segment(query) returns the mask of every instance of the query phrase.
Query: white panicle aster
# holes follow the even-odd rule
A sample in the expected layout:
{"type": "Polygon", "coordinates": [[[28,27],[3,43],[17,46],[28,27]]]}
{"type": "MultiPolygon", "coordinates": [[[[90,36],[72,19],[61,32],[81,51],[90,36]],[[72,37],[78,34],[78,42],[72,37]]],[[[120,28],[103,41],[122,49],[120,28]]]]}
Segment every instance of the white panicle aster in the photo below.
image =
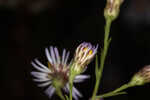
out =
{"type": "MultiPolygon", "coordinates": [[[[68,63],[69,53],[64,48],[62,55],[63,56],[60,56],[57,48],[51,46],[48,50],[48,48],[45,49],[45,53],[48,60],[48,66],[46,66],[43,64],[37,59],[31,62],[32,66],[38,71],[32,71],[31,73],[34,77],[33,81],[38,82],[38,86],[41,87],[47,87],[47,90],[46,88],[45,92],[50,99],[58,87],[59,89],[63,89],[65,92],[69,93],[69,70],[70,64],[68,63]]],[[[90,77],[87,75],[77,75],[74,80],[74,83],[79,83],[90,77]]],[[[73,86],[73,90],[72,94],[74,99],[77,100],[78,100],[78,97],[82,97],[81,93],[73,86]]]]}

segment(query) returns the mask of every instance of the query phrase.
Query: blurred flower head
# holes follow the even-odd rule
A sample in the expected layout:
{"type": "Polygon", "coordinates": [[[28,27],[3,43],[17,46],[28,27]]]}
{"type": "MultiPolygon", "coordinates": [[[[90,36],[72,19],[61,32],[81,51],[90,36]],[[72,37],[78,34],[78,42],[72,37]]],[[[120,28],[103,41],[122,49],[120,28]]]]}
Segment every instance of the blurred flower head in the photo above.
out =
{"type": "Polygon", "coordinates": [[[84,42],[82,43],[77,47],[74,58],[73,63],[73,70],[74,70],[78,73],[79,71],[79,73],[83,71],[86,67],[92,60],[95,56],[97,52],[98,45],[96,46],[91,45],[91,43],[88,43],[84,42]]]}
{"type": "MultiPolygon", "coordinates": [[[[46,94],[51,98],[51,97],[54,93],[58,89],[62,90],[62,89],[67,93],[69,93],[69,70],[70,64],[68,63],[69,53],[70,52],[66,52],[66,51],[64,48],[62,55],[63,56],[60,56],[57,48],[51,46],[50,49],[46,48],[45,51],[46,56],[48,60],[48,67],[43,64],[37,59],[36,59],[32,62],[31,63],[34,68],[38,70],[36,71],[32,71],[31,73],[35,78],[33,79],[34,81],[39,83],[38,86],[41,87],[47,87],[47,89],[45,91],[46,94]]],[[[74,80],[75,83],[78,83],[83,81],[88,78],[90,77],[86,75],[77,75],[74,80]]],[[[78,100],[78,97],[82,97],[81,93],[73,86],[73,98],[76,100],[78,100]]]]}
{"type": "Polygon", "coordinates": [[[150,65],[148,65],[146,66],[138,72],[133,76],[130,82],[131,85],[134,86],[139,85],[137,86],[143,85],[150,82],[150,65]]]}
{"type": "Polygon", "coordinates": [[[104,14],[105,18],[109,17],[110,18],[113,20],[117,18],[120,10],[120,7],[123,2],[123,0],[107,0],[106,6],[104,10],[104,14]]]}

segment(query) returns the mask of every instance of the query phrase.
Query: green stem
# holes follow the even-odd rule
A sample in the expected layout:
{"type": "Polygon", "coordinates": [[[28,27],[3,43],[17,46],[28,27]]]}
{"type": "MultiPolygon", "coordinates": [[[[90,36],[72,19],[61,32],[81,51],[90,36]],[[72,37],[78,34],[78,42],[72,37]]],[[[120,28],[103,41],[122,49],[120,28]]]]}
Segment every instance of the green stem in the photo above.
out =
{"type": "Polygon", "coordinates": [[[70,100],[72,100],[72,92],[73,82],[71,82],[69,83],[70,93],[70,98],[69,96],[70,100]]]}
{"type": "Polygon", "coordinates": [[[115,93],[110,92],[99,96],[96,96],[96,98],[104,98],[114,96],[126,94],[128,93],[124,92],[115,93]]]}
{"type": "Polygon", "coordinates": [[[61,99],[61,100],[65,100],[65,98],[62,93],[60,89],[55,90],[58,92],[56,92],[57,94],[61,99]]]}
{"type": "Polygon", "coordinates": [[[130,87],[130,85],[129,84],[125,84],[123,85],[119,88],[116,89],[112,92],[116,93],[124,90],[130,87]]]}
{"type": "Polygon", "coordinates": [[[126,92],[119,92],[122,91],[132,86],[129,84],[125,84],[123,85],[122,86],[118,88],[113,91],[106,93],[95,97],[98,98],[103,98],[113,96],[122,94],[126,94],[126,92]]]}
{"type": "Polygon", "coordinates": [[[73,82],[74,79],[77,74],[74,72],[73,72],[72,68],[70,71],[69,84],[69,88],[70,92],[69,96],[69,100],[72,100],[72,94],[73,82]]]}
{"type": "Polygon", "coordinates": [[[105,61],[107,53],[111,39],[109,38],[109,34],[112,20],[108,18],[109,19],[106,19],[105,31],[104,38],[104,47],[101,54],[100,65],[99,71],[98,72],[98,76],[97,77],[95,86],[94,91],[92,96],[92,100],[95,100],[96,94],[98,90],[102,75],[105,61]]]}

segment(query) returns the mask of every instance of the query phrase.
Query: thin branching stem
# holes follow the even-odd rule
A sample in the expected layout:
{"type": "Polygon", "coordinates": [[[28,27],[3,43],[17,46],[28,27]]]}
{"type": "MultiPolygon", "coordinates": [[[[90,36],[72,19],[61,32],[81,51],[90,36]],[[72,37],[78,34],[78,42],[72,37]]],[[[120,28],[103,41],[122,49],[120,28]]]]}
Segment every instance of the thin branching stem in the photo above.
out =
{"type": "Polygon", "coordinates": [[[121,92],[124,90],[130,87],[131,87],[133,86],[129,84],[126,84],[122,85],[122,86],[118,88],[113,91],[106,93],[95,97],[98,98],[104,98],[114,96],[124,94],[128,94],[125,92],[121,92]]]}
{"type": "Polygon", "coordinates": [[[100,64],[100,68],[98,70],[97,75],[96,82],[92,97],[92,100],[95,100],[96,95],[99,88],[99,86],[101,79],[103,71],[105,61],[107,53],[111,39],[110,37],[109,39],[109,34],[112,20],[108,18],[109,19],[106,19],[105,31],[104,38],[104,47],[101,54],[100,64]]]}
{"type": "Polygon", "coordinates": [[[99,99],[100,98],[105,98],[108,97],[106,98],[119,95],[128,94],[125,92],[119,92],[115,93],[109,92],[110,93],[103,94],[99,96],[97,96],[95,97],[99,99]]]}

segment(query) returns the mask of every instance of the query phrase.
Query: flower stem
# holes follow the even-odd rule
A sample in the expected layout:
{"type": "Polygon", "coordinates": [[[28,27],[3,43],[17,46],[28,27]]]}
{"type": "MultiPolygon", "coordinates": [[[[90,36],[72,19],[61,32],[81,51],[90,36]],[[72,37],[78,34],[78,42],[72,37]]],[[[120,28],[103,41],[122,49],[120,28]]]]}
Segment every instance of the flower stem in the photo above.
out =
{"type": "Polygon", "coordinates": [[[55,90],[58,92],[56,92],[57,94],[61,99],[61,100],[65,100],[65,98],[62,93],[60,89],[55,90]]]}
{"type": "Polygon", "coordinates": [[[69,88],[70,92],[69,96],[69,100],[72,100],[72,94],[73,82],[74,79],[77,74],[72,70],[72,66],[70,70],[69,83],[69,88]]]}
{"type": "Polygon", "coordinates": [[[104,47],[101,54],[100,64],[100,68],[97,70],[99,70],[97,74],[97,77],[95,86],[94,91],[92,96],[92,100],[95,100],[96,94],[98,90],[102,75],[105,61],[107,53],[111,39],[110,37],[109,39],[109,34],[112,20],[109,18],[107,18],[106,21],[105,29],[104,40],[104,47]]]}
{"type": "Polygon", "coordinates": [[[72,92],[73,82],[71,82],[69,83],[70,93],[70,98],[69,96],[70,100],[72,100],[72,92]]]}
{"type": "Polygon", "coordinates": [[[121,91],[130,87],[130,85],[129,84],[125,84],[121,86],[121,87],[114,90],[113,93],[116,93],[121,91]]]}
{"type": "Polygon", "coordinates": [[[130,87],[133,87],[129,84],[126,84],[122,85],[122,86],[118,88],[113,91],[106,93],[95,97],[98,98],[104,98],[108,97],[113,96],[124,94],[128,94],[125,92],[120,92],[130,87]]]}
{"type": "Polygon", "coordinates": [[[114,93],[110,92],[99,96],[96,96],[96,98],[104,98],[114,96],[125,94],[128,94],[126,92],[122,92],[114,93]]]}

